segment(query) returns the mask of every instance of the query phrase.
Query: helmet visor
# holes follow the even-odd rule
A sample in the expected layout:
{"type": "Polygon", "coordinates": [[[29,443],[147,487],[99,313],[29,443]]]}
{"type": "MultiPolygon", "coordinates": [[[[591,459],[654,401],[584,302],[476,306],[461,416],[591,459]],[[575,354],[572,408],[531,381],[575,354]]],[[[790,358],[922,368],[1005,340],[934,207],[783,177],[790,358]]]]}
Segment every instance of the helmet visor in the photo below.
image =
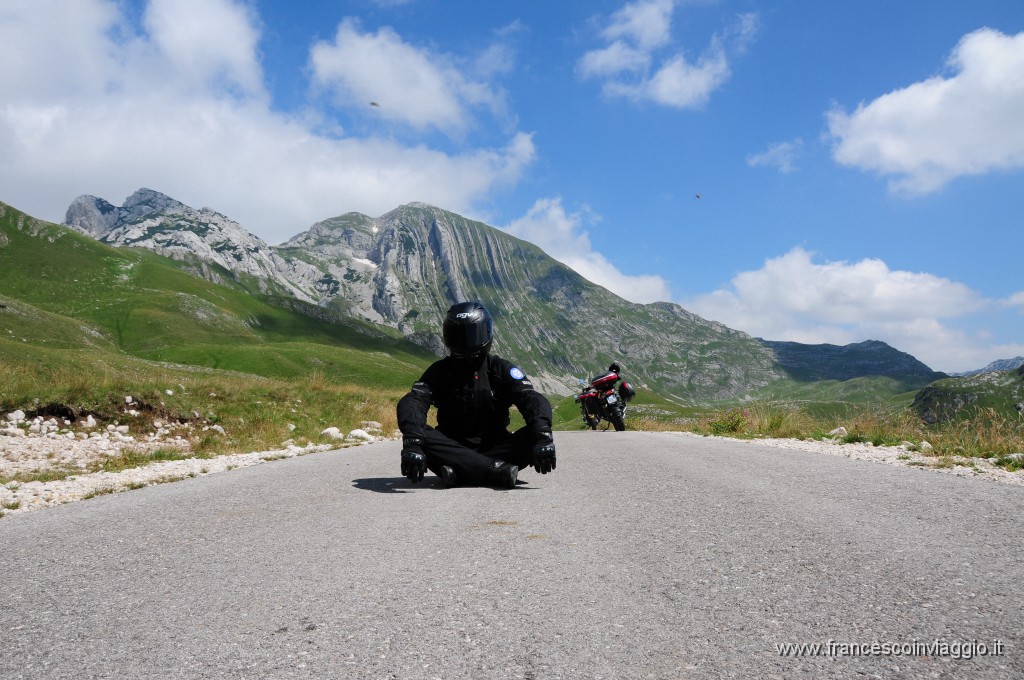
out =
{"type": "Polygon", "coordinates": [[[446,324],[443,330],[444,342],[453,355],[468,355],[481,351],[490,341],[492,336],[490,319],[482,319],[476,323],[456,324],[446,324]]]}

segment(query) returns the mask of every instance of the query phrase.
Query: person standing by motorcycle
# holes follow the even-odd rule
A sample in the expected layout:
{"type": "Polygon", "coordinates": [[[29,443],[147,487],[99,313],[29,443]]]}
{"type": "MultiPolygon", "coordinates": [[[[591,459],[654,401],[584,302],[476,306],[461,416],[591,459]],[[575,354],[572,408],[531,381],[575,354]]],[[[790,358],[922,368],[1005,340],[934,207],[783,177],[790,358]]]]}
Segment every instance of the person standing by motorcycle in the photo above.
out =
{"type": "Polygon", "coordinates": [[[584,387],[581,393],[573,398],[580,404],[585,426],[595,431],[602,419],[606,420],[618,431],[625,431],[625,413],[626,405],[636,394],[635,389],[621,377],[621,368],[617,362],[612,362],[607,371],[596,376],[588,383],[580,379],[584,387]],[[622,380],[617,390],[614,385],[622,380]]]}
{"type": "Polygon", "coordinates": [[[449,308],[443,323],[443,341],[451,354],[430,366],[397,405],[398,424],[403,436],[400,471],[413,483],[421,481],[428,469],[438,476],[446,487],[462,484],[486,484],[514,489],[520,469],[533,465],[539,473],[546,474],[556,468],[556,451],[552,434],[552,411],[549,401],[535,390],[523,371],[507,360],[490,353],[493,337],[493,322],[486,308],[478,302],[461,302],[449,308]],[[509,411],[514,404],[527,424],[514,433],[508,433],[509,411]],[[437,407],[437,429],[427,426],[427,415],[431,406],[437,407]]]}

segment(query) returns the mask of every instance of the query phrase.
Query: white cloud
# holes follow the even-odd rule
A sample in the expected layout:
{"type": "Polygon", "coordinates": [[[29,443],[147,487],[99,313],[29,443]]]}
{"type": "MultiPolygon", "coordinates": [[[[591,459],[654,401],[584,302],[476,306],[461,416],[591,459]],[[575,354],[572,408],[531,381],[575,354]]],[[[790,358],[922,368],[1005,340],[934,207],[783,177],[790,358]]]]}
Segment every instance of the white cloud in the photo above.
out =
{"type": "Polygon", "coordinates": [[[655,103],[680,109],[700,107],[706,103],[713,92],[722,86],[731,77],[730,56],[742,52],[757,33],[759,21],[756,14],[741,15],[733,26],[722,33],[712,36],[709,45],[694,63],[688,60],[680,50],[671,50],[666,56],[661,53],[671,46],[671,19],[675,4],[672,0],[644,0],[626,5],[612,16],[600,35],[611,44],[585,53],[577,63],[577,72],[581,78],[597,78],[603,80],[602,90],[605,95],[655,103]]]}
{"type": "Polygon", "coordinates": [[[784,174],[788,174],[796,170],[795,159],[802,146],[802,139],[798,139],[792,142],[783,142],[772,144],[763,152],[747,156],[746,161],[749,166],[754,167],[766,166],[774,167],[784,174]]]}
{"type": "Polygon", "coordinates": [[[83,92],[91,92],[108,84],[108,72],[119,69],[120,62],[111,42],[103,37],[116,30],[120,17],[115,3],[97,1],[47,4],[33,0],[13,0],[4,4],[0,24],[0,102],[8,104],[14,94],[22,101],[46,102],[56,95],[68,96],[83,92]]]}
{"type": "Polygon", "coordinates": [[[221,0],[150,0],[145,11],[144,23],[148,33],[151,47],[158,50],[166,77],[181,81],[178,86],[185,88],[210,86],[223,87],[244,95],[263,95],[262,72],[256,53],[259,36],[254,17],[245,6],[221,0]]]}
{"type": "MultiPolygon", "coordinates": [[[[510,73],[514,69],[516,58],[515,50],[506,42],[497,42],[487,47],[476,59],[473,66],[474,72],[477,78],[487,78],[510,73]]],[[[517,22],[498,31],[498,35],[504,38],[511,36],[520,31],[521,27],[517,22]]]]}
{"type": "Polygon", "coordinates": [[[504,229],[511,234],[538,245],[552,257],[568,266],[587,279],[630,301],[643,303],[670,300],[667,282],[660,277],[651,275],[631,276],[621,272],[601,254],[593,250],[588,234],[582,227],[586,216],[580,213],[566,213],[559,198],[538,199],[525,216],[514,221],[504,229]]]}
{"type": "Polygon", "coordinates": [[[1012,308],[1019,308],[1019,311],[1024,312],[1024,290],[1013,294],[1007,298],[1004,302],[1005,305],[1012,308]]]}
{"type": "Polygon", "coordinates": [[[150,0],[141,16],[144,33],[135,33],[119,12],[118,3],[107,0],[83,0],[71,3],[52,0],[20,0],[6,6],[0,21],[0,90],[5,104],[29,102],[43,104],[138,90],[181,90],[221,88],[236,96],[264,97],[261,69],[255,54],[259,35],[254,18],[246,7],[224,0],[150,0]]]}
{"type": "MultiPolygon", "coordinates": [[[[378,104],[380,117],[408,124],[418,129],[433,127],[449,133],[460,133],[470,125],[471,117],[469,109],[474,106],[483,106],[499,111],[503,106],[501,94],[485,82],[471,79],[458,69],[451,58],[407,44],[391,28],[382,28],[375,33],[361,32],[355,20],[347,19],[340,24],[333,43],[321,42],[313,47],[311,58],[315,81],[325,88],[332,89],[345,104],[358,103],[361,107],[372,101],[378,104]]],[[[493,57],[499,57],[498,68],[507,69],[507,55],[490,52],[482,62],[494,68],[493,57]]]]}
{"type": "MultiPolygon", "coordinates": [[[[5,4],[0,33],[0,146],[5,152],[0,168],[1,199],[38,217],[59,222],[73,197],[88,192],[118,203],[141,186],[157,189],[194,206],[211,205],[271,242],[280,242],[320,219],[354,209],[375,216],[409,201],[425,201],[468,214],[497,186],[513,184],[535,157],[531,134],[510,132],[506,144],[451,153],[421,145],[406,145],[389,137],[353,137],[326,128],[318,114],[288,115],[273,109],[268,100],[259,52],[259,20],[242,0],[194,0],[190,3],[150,0],[139,26],[132,27],[114,0],[22,0],[5,4]]],[[[496,97],[485,82],[460,76],[454,66],[439,67],[425,53],[410,49],[391,54],[388,69],[396,69],[401,55],[411,55],[412,66],[440,78],[442,92],[425,124],[465,125],[467,106],[496,97]]],[[[382,56],[380,45],[403,47],[394,33],[360,34],[345,26],[357,40],[368,40],[369,55],[382,56]]],[[[487,68],[499,69],[502,57],[491,54],[487,68]]]]}
{"type": "Polygon", "coordinates": [[[934,77],[884,95],[867,104],[860,104],[851,115],[838,108],[828,114],[829,130],[834,139],[833,156],[838,163],[891,176],[890,189],[899,192],[922,194],[938,190],[957,177],[1024,167],[1024,78],[1024,31],[1012,37],[987,27],[964,36],[947,62],[955,74],[950,77],[934,77]]]}
{"type": "Polygon", "coordinates": [[[714,47],[701,56],[697,64],[690,64],[681,54],[670,59],[650,78],[636,85],[616,83],[609,83],[605,92],[625,95],[637,99],[648,99],[661,104],[681,108],[689,108],[703,106],[709,99],[711,94],[716,90],[730,77],[731,73],[725,54],[721,49],[714,47]]]}
{"type": "Polygon", "coordinates": [[[621,41],[616,41],[604,48],[587,52],[581,59],[578,65],[579,72],[584,77],[610,77],[626,72],[640,72],[645,70],[650,62],[650,54],[646,51],[632,47],[621,41]]]}
{"type": "Polygon", "coordinates": [[[782,256],[767,260],[761,269],[736,274],[728,286],[681,304],[694,312],[759,337],[774,340],[842,344],[876,338],[909,353],[938,370],[966,370],[983,366],[1001,351],[1013,351],[1014,344],[997,345],[983,335],[970,335],[954,328],[953,320],[990,309],[993,303],[961,283],[931,274],[892,270],[880,259],[866,259],[859,262],[814,262],[812,254],[798,247],[782,256]]]}
{"type": "Polygon", "coordinates": [[[603,36],[613,42],[625,38],[634,43],[641,49],[648,51],[662,46],[669,42],[670,38],[671,19],[674,7],[674,0],[643,0],[638,2],[627,4],[612,15],[608,25],[602,32],[603,36]]]}

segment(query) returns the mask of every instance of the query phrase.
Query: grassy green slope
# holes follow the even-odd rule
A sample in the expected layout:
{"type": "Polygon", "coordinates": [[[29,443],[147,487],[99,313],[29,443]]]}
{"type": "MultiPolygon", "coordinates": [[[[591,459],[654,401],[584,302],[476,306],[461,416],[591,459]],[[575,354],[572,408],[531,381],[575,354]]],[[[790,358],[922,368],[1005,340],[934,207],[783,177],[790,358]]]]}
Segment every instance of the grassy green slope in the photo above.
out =
{"type": "Polygon", "coordinates": [[[27,347],[75,349],[104,353],[121,352],[140,358],[170,361],[286,378],[318,371],[330,380],[356,382],[373,387],[395,388],[408,385],[433,358],[418,347],[357,321],[339,318],[315,318],[267,298],[257,298],[232,285],[216,285],[180,269],[181,264],[147,251],[111,248],[63,227],[41,222],[0,203],[0,295],[7,305],[0,309],[0,337],[16,338],[22,349],[4,348],[4,355],[26,359],[27,347]]]}
{"type": "Polygon", "coordinates": [[[753,397],[758,400],[783,401],[798,403],[842,403],[857,404],[880,403],[901,403],[909,405],[917,389],[908,390],[904,381],[884,376],[865,376],[842,381],[836,380],[825,380],[805,382],[787,379],[776,382],[754,393],[753,397]]]}
{"type": "Polygon", "coordinates": [[[991,372],[967,377],[950,378],[934,382],[916,394],[913,404],[914,409],[927,423],[954,421],[970,418],[980,411],[989,410],[1005,418],[1020,423],[1024,412],[1024,367],[1012,370],[991,372]]]}

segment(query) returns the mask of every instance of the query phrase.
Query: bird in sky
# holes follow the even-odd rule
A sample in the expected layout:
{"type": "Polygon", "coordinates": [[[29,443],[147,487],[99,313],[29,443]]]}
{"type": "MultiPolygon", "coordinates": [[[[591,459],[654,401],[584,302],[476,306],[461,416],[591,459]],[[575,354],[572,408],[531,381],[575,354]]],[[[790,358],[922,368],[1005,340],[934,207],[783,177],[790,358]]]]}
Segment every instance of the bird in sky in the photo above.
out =
{"type": "Polygon", "coordinates": [[[695,198],[698,199],[702,199],[702,195],[698,193],[696,195],[695,193],[695,198]]]}
{"type": "Polygon", "coordinates": [[[370,101],[372,102],[369,102],[370,106],[375,107],[379,107],[379,106],[378,102],[374,101],[370,101]]]}

